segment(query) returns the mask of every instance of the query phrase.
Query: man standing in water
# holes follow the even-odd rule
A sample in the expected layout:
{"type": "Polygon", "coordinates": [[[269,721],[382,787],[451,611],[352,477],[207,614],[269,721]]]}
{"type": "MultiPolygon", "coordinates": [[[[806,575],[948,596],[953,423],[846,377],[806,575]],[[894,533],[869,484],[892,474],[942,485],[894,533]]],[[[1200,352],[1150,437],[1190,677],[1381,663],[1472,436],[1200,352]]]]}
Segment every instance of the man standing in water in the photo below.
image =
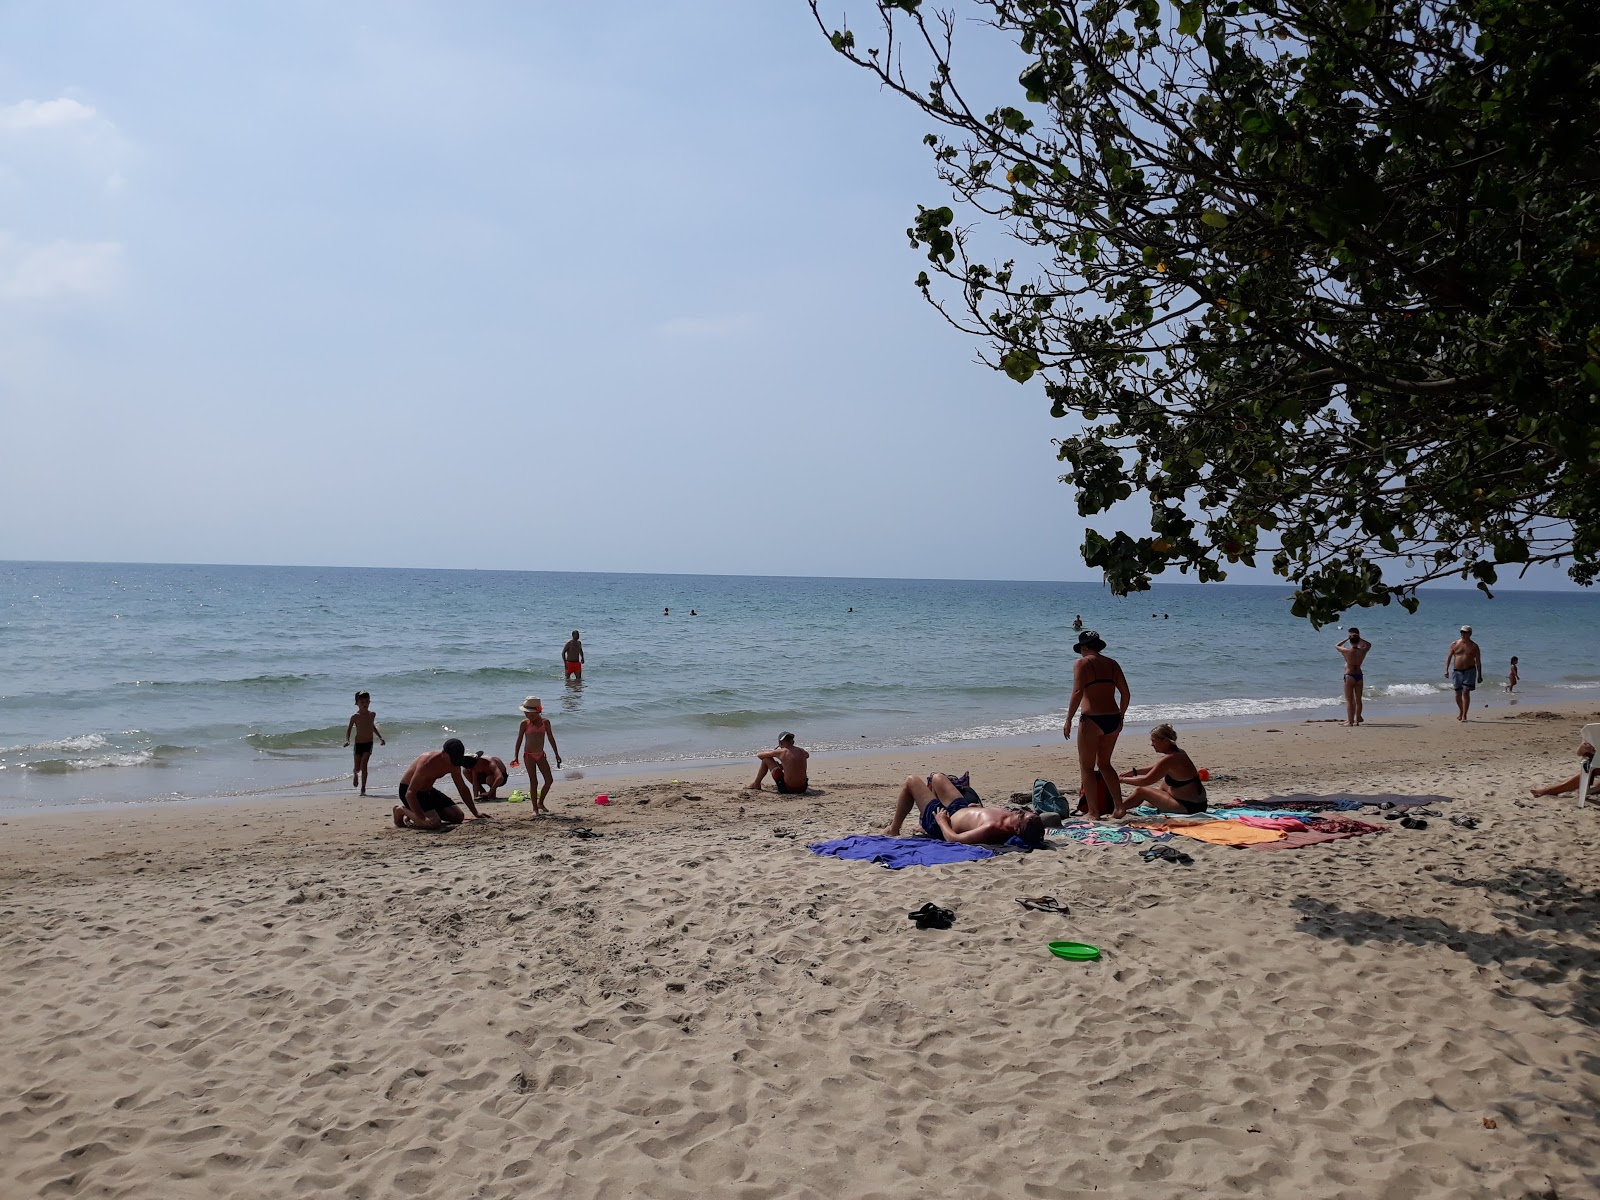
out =
{"type": "Polygon", "coordinates": [[[1347,710],[1347,724],[1352,727],[1363,723],[1362,709],[1363,705],[1364,681],[1363,662],[1371,648],[1371,643],[1362,639],[1357,627],[1350,627],[1347,638],[1335,647],[1344,658],[1346,667],[1343,679],[1344,694],[1347,710]]]}
{"type": "Polygon", "coordinates": [[[584,660],[584,649],[580,639],[580,634],[579,630],[574,630],[570,639],[563,647],[562,656],[564,664],[564,677],[570,679],[575,677],[581,679],[584,660]]]}
{"type": "Polygon", "coordinates": [[[1452,643],[1447,654],[1445,674],[1453,683],[1458,710],[1458,720],[1465,722],[1470,705],[1472,691],[1483,679],[1481,648],[1472,639],[1472,627],[1464,624],[1460,629],[1460,637],[1452,643]]]}

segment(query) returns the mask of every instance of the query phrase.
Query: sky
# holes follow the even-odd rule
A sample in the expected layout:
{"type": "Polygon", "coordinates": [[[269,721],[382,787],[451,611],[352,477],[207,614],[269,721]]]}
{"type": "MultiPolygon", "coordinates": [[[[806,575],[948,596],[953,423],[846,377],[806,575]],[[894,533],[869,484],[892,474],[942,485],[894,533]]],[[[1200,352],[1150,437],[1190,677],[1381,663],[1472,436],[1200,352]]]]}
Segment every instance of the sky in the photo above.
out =
{"type": "MultiPolygon", "coordinates": [[[[922,262],[903,234],[918,205],[947,202],[921,140],[927,121],[831,52],[802,0],[619,0],[615,3],[95,2],[13,1],[0,10],[0,415],[10,452],[0,478],[0,559],[312,564],[797,575],[1097,579],[1078,559],[1083,527],[1050,440],[1072,430],[1052,418],[1038,382],[1022,387],[974,362],[977,346],[942,323],[911,284],[922,262]]],[[[1093,521],[1102,531],[1141,525],[1134,504],[1093,521]]]]}

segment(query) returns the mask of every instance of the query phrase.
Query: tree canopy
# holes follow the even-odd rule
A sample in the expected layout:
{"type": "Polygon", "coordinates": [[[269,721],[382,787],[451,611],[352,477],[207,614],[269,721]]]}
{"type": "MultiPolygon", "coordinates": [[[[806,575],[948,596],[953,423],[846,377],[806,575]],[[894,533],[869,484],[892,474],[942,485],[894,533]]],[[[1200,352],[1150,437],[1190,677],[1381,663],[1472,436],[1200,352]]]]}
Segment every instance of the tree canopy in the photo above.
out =
{"type": "Polygon", "coordinates": [[[834,26],[809,2],[832,47],[937,123],[926,139],[952,202],[921,207],[907,234],[930,262],[916,282],[951,323],[980,340],[982,358],[1017,381],[1041,380],[1054,414],[1084,421],[1058,448],[1085,517],[1139,494],[1151,503],[1151,536],[1087,532],[1082,554],[1119,594],[1143,589],[1171,568],[1219,581],[1231,563],[1266,563],[1296,586],[1292,611],[1322,625],[1350,608],[1398,601],[1414,611],[1419,584],[1457,575],[1488,591],[1503,569],[1557,562],[1584,585],[1600,571],[1600,13],[1589,0],[1202,0],[1170,6],[1152,0],[965,0],[959,13],[912,0],[878,0],[870,31],[834,26]],[[967,40],[1000,36],[1016,55],[1017,81],[962,70],[954,56],[967,40]]]}

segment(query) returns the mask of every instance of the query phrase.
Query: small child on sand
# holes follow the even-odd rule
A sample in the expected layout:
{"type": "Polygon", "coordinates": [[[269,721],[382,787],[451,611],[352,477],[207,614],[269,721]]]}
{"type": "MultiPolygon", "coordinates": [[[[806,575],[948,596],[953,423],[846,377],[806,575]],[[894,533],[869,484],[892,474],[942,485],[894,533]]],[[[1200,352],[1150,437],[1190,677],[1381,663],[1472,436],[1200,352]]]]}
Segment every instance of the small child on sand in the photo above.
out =
{"type": "Polygon", "coordinates": [[[355,738],[352,784],[359,787],[360,795],[365,797],[368,778],[368,766],[375,736],[380,744],[386,744],[376,724],[375,713],[370,710],[370,693],[362,689],[355,694],[356,711],[348,722],[344,746],[350,747],[352,731],[355,738]]]}
{"type": "Polygon", "coordinates": [[[1510,666],[1505,688],[1508,693],[1514,692],[1515,687],[1519,680],[1518,656],[1512,656],[1510,660],[1510,666]]]}
{"type": "Polygon", "coordinates": [[[556,766],[560,768],[561,758],[551,724],[542,714],[542,701],[536,697],[527,697],[520,708],[525,716],[519,727],[511,765],[513,769],[519,765],[519,760],[525,752],[530,785],[530,799],[533,803],[535,813],[544,813],[549,811],[544,802],[553,782],[553,774],[544,748],[546,737],[556,760],[556,766]],[[544,781],[542,789],[538,788],[538,776],[542,773],[544,781]]]}

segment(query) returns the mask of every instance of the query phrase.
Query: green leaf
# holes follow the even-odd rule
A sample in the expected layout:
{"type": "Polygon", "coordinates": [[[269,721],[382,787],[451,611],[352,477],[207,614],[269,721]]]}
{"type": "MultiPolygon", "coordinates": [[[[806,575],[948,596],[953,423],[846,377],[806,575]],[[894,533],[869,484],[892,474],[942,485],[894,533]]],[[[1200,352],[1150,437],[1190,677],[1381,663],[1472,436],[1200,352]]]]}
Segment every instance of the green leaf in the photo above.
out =
{"type": "Polygon", "coordinates": [[[1202,16],[1202,9],[1199,3],[1180,6],[1180,17],[1177,27],[1178,34],[1185,36],[1192,36],[1198,33],[1200,29],[1202,16]]]}
{"type": "Polygon", "coordinates": [[[1228,216],[1217,210],[1208,208],[1201,215],[1201,222],[1209,227],[1217,229],[1226,228],[1230,223],[1228,216]]]}

